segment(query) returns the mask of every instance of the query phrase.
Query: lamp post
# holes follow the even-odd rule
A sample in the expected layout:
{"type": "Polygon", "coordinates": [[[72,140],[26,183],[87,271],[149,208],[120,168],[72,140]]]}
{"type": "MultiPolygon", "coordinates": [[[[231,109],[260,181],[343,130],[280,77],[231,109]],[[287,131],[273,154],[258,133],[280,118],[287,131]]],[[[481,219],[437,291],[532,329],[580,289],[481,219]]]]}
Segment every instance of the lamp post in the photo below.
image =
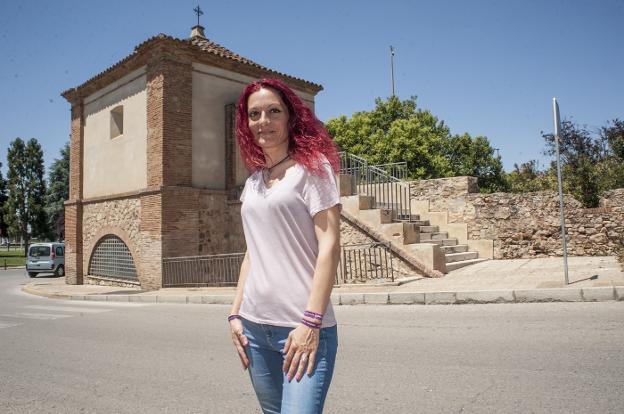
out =
{"type": "Polygon", "coordinates": [[[558,185],[560,204],[560,215],[562,239],[563,248],[564,268],[565,284],[569,285],[568,273],[567,246],[565,222],[564,211],[564,205],[561,172],[559,147],[561,123],[558,104],[556,98],[553,98],[554,135],[556,151],[557,165],[557,171],[558,185]]]}
{"type": "Polygon", "coordinates": [[[395,52],[395,50],[393,46],[390,46],[390,52],[391,70],[391,74],[392,92],[392,96],[395,96],[395,90],[394,71],[394,67],[393,63],[395,52]]]}

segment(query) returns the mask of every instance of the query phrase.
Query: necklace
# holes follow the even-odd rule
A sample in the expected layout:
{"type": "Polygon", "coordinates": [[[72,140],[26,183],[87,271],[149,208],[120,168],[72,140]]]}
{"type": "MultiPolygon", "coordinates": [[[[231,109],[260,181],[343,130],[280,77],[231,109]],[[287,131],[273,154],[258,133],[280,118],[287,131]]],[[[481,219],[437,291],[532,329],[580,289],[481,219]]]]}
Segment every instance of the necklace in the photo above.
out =
{"type": "Polygon", "coordinates": [[[272,172],[277,166],[281,164],[285,161],[290,158],[290,155],[288,153],[284,158],[272,166],[273,167],[266,168],[263,170],[263,174],[265,178],[265,181],[269,179],[272,172]]]}

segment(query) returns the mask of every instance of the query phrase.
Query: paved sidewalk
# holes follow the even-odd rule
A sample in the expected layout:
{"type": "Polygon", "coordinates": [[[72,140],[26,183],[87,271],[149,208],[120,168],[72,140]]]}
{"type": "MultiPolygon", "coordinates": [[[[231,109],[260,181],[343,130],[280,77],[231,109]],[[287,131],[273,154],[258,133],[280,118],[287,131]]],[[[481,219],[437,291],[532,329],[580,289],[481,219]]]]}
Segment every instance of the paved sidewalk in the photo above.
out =
{"type": "MultiPolygon", "coordinates": [[[[425,278],[416,276],[393,284],[352,285],[336,287],[332,294],[332,303],[337,305],[374,304],[440,304],[566,301],[624,301],[624,272],[615,257],[569,257],[569,285],[565,286],[562,258],[491,260],[450,272],[442,278],[425,278]]],[[[143,291],[139,289],[89,285],[66,285],[63,278],[37,278],[23,287],[25,292],[46,297],[80,300],[167,303],[215,304],[231,304],[235,293],[235,288],[168,288],[152,291],[143,291]]]]}

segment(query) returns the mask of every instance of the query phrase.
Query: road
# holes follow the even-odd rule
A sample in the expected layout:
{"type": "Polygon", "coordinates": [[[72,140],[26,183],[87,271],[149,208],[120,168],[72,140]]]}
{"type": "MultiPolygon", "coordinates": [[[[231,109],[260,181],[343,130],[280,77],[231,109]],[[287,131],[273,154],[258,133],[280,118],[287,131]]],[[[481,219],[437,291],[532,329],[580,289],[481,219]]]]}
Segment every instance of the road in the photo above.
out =
{"type": "MultiPolygon", "coordinates": [[[[624,302],[439,306],[345,306],[335,308],[339,324],[339,356],[326,407],[328,413],[624,413],[624,302]]],[[[229,306],[211,305],[135,304],[53,300],[29,295],[20,291],[20,285],[30,281],[21,270],[0,271],[0,413],[260,413],[252,388],[230,344],[225,319],[229,306]]]]}

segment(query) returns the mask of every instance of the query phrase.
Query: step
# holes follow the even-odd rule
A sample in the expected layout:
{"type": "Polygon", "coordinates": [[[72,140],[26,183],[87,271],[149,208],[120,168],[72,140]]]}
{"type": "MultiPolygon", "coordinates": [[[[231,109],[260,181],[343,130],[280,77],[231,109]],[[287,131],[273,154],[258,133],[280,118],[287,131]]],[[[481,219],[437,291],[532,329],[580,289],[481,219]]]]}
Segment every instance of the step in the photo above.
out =
{"type": "Polygon", "coordinates": [[[383,209],[367,209],[365,210],[360,210],[358,214],[359,218],[368,224],[373,226],[392,222],[392,211],[383,209]]]}
{"type": "Polygon", "coordinates": [[[341,197],[341,202],[343,206],[343,209],[353,215],[357,215],[360,210],[373,209],[373,198],[368,196],[358,195],[352,196],[345,196],[341,197]]]}
{"type": "Polygon", "coordinates": [[[398,222],[396,223],[385,223],[380,225],[379,230],[380,232],[390,239],[395,241],[400,244],[406,245],[414,243],[418,243],[419,239],[418,226],[413,223],[405,222],[398,222]]]}
{"type": "Polygon", "coordinates": [[[458,240],[454,238],[453,239],[435,240],[422,240],[421,238],[421,243],[430,243],[437,244],[441,246],[454,246],[458,245],[458,240]]]}
{"type": "Polygon", "coordinates": [[[435,233],[439,232],[439,226],[431,225],[427,225],[425,226],[421,226],[420,229],[421,233],[435,233]]]}
{"type": "Polygon", "coordinates": [[[450,263],[469,260],[476,259],[478,258],[478,253],[476,252],[460,252],[458,253],[451,253],[445,254],[445,259],[447,264],[450,263]]]}
{"type": "Polygon", "coordinates": [[[447,237],[449,237],[447,232],[441,232],[425,233],[421,232],[420,235],[420,239],[421,241],[434,240],[444,240],[449,238],[447,237]]]}
{"type": "Polygon", "coordinates": [[[442,251],[446,254],[457,253],[467,252],[468,250],[468,245],[461,245],[457,244],[459,245],[449,246],[441,246],[442,251]]]}
{"type": "Polygon", "coordinates": [[[478,259],[474,259],[461,261],[449,263],[446,264],[446,271],[448,272],[459,269],[460,268],[474,264],[476,264],[487,260],[489,259],[481,258],[476,258],[478,259]]]}

